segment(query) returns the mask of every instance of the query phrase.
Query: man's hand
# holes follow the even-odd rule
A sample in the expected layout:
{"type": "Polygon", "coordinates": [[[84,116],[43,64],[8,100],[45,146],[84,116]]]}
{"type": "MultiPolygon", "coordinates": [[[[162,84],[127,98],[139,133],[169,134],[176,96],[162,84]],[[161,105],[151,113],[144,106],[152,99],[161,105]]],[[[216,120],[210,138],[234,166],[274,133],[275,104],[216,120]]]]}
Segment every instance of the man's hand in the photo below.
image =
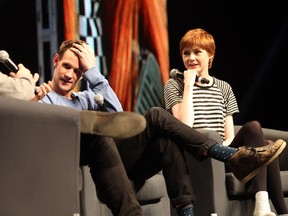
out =
{"type": "Polygon", "coordinates": [[[21,64],[18,64],[18,66],[19,70],[15,73],[14,72],[10,72],[9,75],[14,78],[18,78],[25,77],[32,80],[33,84],[36,85],[36,84],[39,79],[39,75],[40,74],[36,73],[33,75],[30,71],[30,70],[23,66],[25,65],[21,64]]]}
{"type": "Polygon", "coordinates": [[[48,81],[48,84],[46,83],[41,84],[40,86],[36,87],[37,95],[35,95],[35,97],[31,100],[33,101],[37,101],[43,99],[47,93],[48,94],[52,89],[52,82],[50,81],[48,81]]]}
{"type": "Polygon", "coordinates": [[[96,66],[96,59],[94,51],[88,44],[84,43],[81,45],[74,43],[72,48],[71,49],[78,57],[81,65],[83,69],[83,71],[86,71],[96,66]]]}

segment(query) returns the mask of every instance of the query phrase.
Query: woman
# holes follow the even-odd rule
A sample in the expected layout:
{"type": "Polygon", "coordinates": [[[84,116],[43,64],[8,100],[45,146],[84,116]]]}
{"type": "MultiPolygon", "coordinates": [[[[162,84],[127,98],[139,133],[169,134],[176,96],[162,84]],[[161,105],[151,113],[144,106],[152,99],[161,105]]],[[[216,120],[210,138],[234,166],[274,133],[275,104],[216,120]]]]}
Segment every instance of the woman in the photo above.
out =
{"type": "MultiPolygon", "coordinates": [[[[239,112],[237,102],[231,87],[227,82],[218,79],[209,75],[209,70],[212,66],[216,48],[215,42],[213,36],[203,29],[198,28],[189,31],[182,37],[179,47],[183,62],[186,69],[183,73],[183,78],[170,78],[164,86],[164,96],[166,109],[171,111],[174,116],[186,124],[196,129],[208,129],[217,131],[223,139],[223,146],[238,147],[248,145],[253,146],[265,146],[272,142],[264,139],[264,137],[260,123],[256,121],[252,121],[245,124],[234,137],[234,129],[233,114],[239,112]],[[197,77],[205,78],[209,80],[208,84],[201,83],[197,77]]],[[[276,210],[279,215],[288,215],[288,211],[284,201],[280,176],[278,157],[265,169],[256,175],[251,181],[255,190],[255,208],[253,214],[255,216],[275,216],[270,207],[268,195],[268,192],[276,210]]],[[[217,146],[214,151],[222,151],[221,147],[217,146]]]]}

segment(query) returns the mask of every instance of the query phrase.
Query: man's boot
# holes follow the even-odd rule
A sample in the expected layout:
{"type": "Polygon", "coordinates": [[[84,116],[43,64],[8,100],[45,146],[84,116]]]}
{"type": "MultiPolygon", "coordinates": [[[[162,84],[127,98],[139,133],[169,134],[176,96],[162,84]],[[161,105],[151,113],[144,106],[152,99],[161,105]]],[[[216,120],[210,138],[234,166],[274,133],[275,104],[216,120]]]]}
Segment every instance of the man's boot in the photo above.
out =
{"type": "Polygon", "coordinates": [[[86,110],[80,111],[81,125],[80,131],[83,133],[99,135],[116,138],[126,138],[134,136],[138,134],[144,130],[146,126],[146,119],[142,115],[135,112],[106,112],[86,110]]]}
{"type": "Polygon", "coordinates": [[[229,167],[235,176],[240,182],[244,184],[252,178],[263,168],[268,165],[282,152],[286,145],[285,141],[279,138],[277,141],[268,145],[261,147],[239,147],[239,150],[226,162],[229,167]]]}

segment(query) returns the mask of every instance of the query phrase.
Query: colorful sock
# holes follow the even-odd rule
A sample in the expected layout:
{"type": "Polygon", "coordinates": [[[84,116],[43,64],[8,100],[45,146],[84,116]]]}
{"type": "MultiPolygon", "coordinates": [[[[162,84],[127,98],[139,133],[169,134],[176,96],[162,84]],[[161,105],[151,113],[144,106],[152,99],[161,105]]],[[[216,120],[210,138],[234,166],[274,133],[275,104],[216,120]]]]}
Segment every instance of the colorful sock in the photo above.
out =
{"type": "Polygon", "coordinates": [[[191,204],[187,204],[189,205],[184,205],[184,208],[183,206],[179,208],[177,208],[177,212],[179,216],[194,216],[193,209],[193,205],[191,204]]]}
{"type": "Polygon", "coordinates": [[[217,144],[215,145],[209,149],[207,153],[209,157],[213,158],[220,161],[224,162],[230,158],[238,149],[236,148],[225,146],[221,144],[217,144]]]}

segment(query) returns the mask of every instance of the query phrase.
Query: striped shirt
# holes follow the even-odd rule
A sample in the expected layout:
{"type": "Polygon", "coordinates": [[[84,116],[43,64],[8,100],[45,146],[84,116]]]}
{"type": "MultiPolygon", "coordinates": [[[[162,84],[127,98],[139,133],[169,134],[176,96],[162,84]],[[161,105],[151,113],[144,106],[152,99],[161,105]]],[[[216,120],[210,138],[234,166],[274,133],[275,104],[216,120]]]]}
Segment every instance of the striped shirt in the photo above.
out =
{"type": "MultiPolygon", "coordinates": [[[[194,122],[193,129],[205,129],[217,131],[221,136],[224,140],[224,131],[225,117],[228,115],[232,115],[239,111],[236,99],[232,89],[230,85],[226,82],[213,77],[213,84],[210,86],[200,86],[195,84],[193,88],[193,98],[194,118],[194,122]]],[[[167,82],[164,87],[164,92],[165,108],[171,111],[171,108],[176,104],[181,103],[183,98],[184,84],[183,80],[170,78],[167,82]]]]}

